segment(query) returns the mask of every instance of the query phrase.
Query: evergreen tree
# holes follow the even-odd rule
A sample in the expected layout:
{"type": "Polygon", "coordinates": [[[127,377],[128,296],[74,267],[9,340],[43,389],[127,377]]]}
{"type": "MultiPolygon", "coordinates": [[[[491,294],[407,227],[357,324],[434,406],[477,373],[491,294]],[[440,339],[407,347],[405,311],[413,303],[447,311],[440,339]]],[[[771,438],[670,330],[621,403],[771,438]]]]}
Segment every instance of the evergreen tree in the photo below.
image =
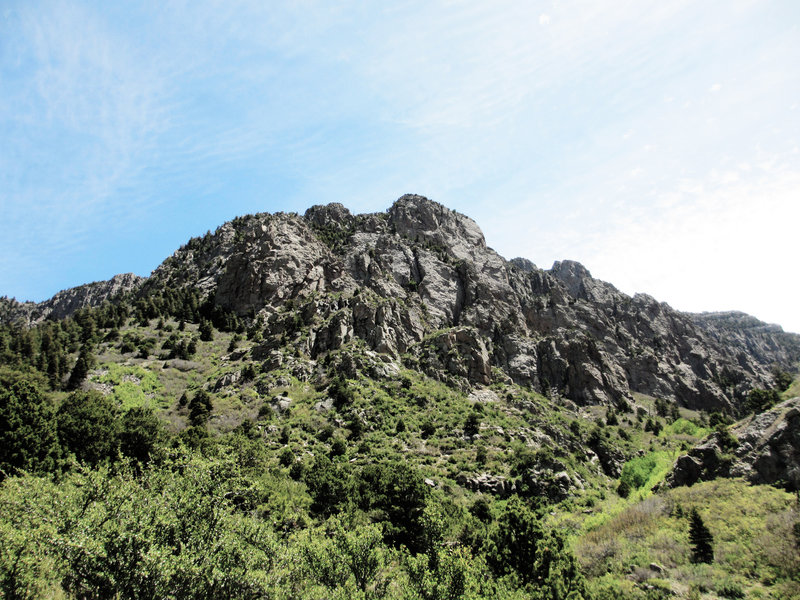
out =
{"type": "Polygon", "coordinates": [[[152,409],[144,407],[134,407],[124,414],[120,422],[119,442],[121,452],[141,463],[149,462],[157,446],[161,433],[161,425],[159,420],[152,409]]]}
{"type": "Polygon", "coordinates": [[[212,403],[210,395],[204,390],[199,390],[191,401],[188,406],[189,410],[189,417],[190,421],[193,426],[201,426],[206,423],[210,415],[212,408],[212,403]]]}
{"type": "Polygon", "coordinates": [[[338,512],[341,504],[345,503],[349,495],[350,479],[343,465],[332,462],[326,455],[321,454],[315,457],[314,462],[306,475],[305,480],[309,493],[312,499],[311,510],[320,515],[329,516],[338,512]]]}
{"type": "Polygon", "coordinates": [[[71,390],[75,390],[79,388],[85,380],[94,363],[94,358],[89,347],[87,346],[83,346],[75,365],[70,375],[67,385],[67,389],[71,390]]]}
{"type": "Polygon", "coordinates": [[[404,545],[413,552],[423,551],[426,544],[422,515],[429,493],[423,477],[413,465],[398,461],[387,461],[382,463],[365,466],[358,475],[356,482],[358,504],[361,509],[374,515],[380,514],[384,523],[384,536],[386,541],[396,547],[404,545]]]}
{"type": "Polygon", "coordinates": [[[328,389],[328,394],[338,409],[352,404],[355,399],[355,393],[348,383],[347,380],[340,375],[337,375],[332,381],[328,389]]]}
{"type": "Polygon", "coordinates": [[[767,410],[781,401],[781,397],[777,389],[762,389],[756,388],[749,391],[744,404],[744,411],[747,413],[753,413],[757,414],[767,410]]]}
{"type": "Polygon", "coordinates": [[[479,433],[481,421],[481,415],[475,412],[471,412],[467,417],[464,424],[464,434],[468,436],[473,436],[479,433]]]}
{"type": "Polygon", "coordinates": [[[89,465],[96,465],[108,458],[114,459],[118,448],[117,419],[115,402],[111,398],[94,391],[87,392],[79,391],[70,395],[63,403],[57,413],[58,434],[64,449],[74,453],[78,460],[89,465]]]}
{"type": "Polygon", "coordinates": [[[490,537],[487,552],[487,560],[498,576],[508,575],[518,579],[522,586],[526,586],[536,600],[578,600],[586,597],[585,582],[574,556],[559,532],[545,526],[542,518],[529,508],[518,496],[509,500],[490,537]]]}
{"type": "Polygon", "coordinates": [[[696,508],[690,512],[690,520],[689,537],[692,548],[692,561],[696,563],[709,563],[713,562],[713,537],[703,521],[696,508]]]}
{"type": "Polygon", "coordinates": [[[22,469],[37,472],[49,472],[54,470],[60,451],[53,412],[51,405],[41,392],[41,384],[31,376],[20,372],[3,369],[0,372],[0,480],[22,469]]]}
{"type": "Polygon", "coordinates": [[[213,340],[213,326],[210,320],[203,319],[200,323],[199,328],[200,336],[200,340],[205,342],[213,340]]]}

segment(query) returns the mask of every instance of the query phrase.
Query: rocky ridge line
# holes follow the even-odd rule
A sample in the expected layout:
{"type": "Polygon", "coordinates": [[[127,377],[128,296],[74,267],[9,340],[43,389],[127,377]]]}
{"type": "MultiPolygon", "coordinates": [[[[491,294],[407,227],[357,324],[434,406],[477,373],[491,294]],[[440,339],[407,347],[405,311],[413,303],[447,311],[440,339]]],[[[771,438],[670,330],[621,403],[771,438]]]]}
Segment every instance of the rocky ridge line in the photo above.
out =
{"type": "Polygon", "coordinates": [[[129,282],[139,296],[190,286],[212,295],[216,304],[247,319],[260,318],[264,324],[263,356],[288,342],[312,361],[357,339],[388,360],[401,361],[457,386],[486,385],[500,377],[545,393],[555,393],[582,404],[597,403],[624,406],[638,393],[666,399],[697,409],[733,411],[750,388],[771,386],[773,363],[790,369],[800,357],[800,336],[769,330],[745,334],[734,326],[723,336],[717,323],[678,312],[646,295],[626,296],[610,284],[593,278],[587,269],[574,261],[557,261],[550,270],[540,269],[525,259],[506,260],[486,245],[482,231],[472,219],[418,195],[401,196],[385,213],[353,215],[342,204],[314,205],[302,216],[293,213],[259,214],[237,218],[202,238],[194,238],[161,264],[145,282],[129,282]],[[750,341],[757,333],[761,342],[754,351],[750,341]]]}
{"type": "Polygon", "coordinates": [[[19,302],[13,299],[4,298],[0,299],[0,322],[11,322],[30,326],[48,319],[61,319],[71,315],[81,308],[100,306],[104,301],[110,301],[121,295],[137,290],[146,279],[131,273],[117,274],[108,280],[90,283],[60,291],[51,298],[40,303],[28,302],[19,302]]]}

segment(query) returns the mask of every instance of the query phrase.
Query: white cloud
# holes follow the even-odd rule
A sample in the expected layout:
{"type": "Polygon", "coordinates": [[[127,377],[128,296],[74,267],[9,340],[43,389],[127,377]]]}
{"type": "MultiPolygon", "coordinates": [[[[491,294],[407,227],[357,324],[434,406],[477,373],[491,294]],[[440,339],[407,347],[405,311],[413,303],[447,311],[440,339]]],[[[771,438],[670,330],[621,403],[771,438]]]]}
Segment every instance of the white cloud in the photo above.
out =
{"type": "Polygon", "coordinates": [[[743,310],[767,321],[776,322],[793,331],[800,332],[800,318],[795,307],[800,285],[792,274],[796,269],[796,223],[800,221],[800,206],[797,202],[797,191],[800,187],[800,165],[788,164],[753,175],[745,171],[719,173],[711,172],[701,179],[678,182],[674,189],[658,192],[655,205],[664,207],[658,211],[645,210],[617,216],[612,227],[596,233],[583,247],[583,257],[593,274],[610,281],[628,293],[646,292],[683,310],[743,310]]]}
{"type": "Polygon", "coordinates": [[[539,24],[543,26],[546,26],[550,24],[551,20],[550,16],[546,14],[541,14],[539,17],[539,24]]]}

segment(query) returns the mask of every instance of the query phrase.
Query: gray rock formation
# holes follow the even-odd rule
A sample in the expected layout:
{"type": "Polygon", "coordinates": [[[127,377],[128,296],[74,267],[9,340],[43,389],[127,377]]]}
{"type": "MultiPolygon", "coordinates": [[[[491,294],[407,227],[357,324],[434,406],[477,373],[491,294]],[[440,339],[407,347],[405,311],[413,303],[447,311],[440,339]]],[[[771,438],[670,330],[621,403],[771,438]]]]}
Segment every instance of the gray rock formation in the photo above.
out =
{"type": "Polygon", "coordinates": [[[503,497],[507,497],[516,492],[516,485],[502,476],[483,473],[479,475],[470,477],[462,473],[457,479],[457,482],[464,487],[473,491],[491,494],[503,497]]]}
{"type": "Polygon", "coordinates": [[[731,439],[715,432],[687,454],[679,458],[667,479],[667,483],[672,486],[691,485],[696,482],[721,477],[742,477],[755,484],[780,484],[791,490],[800,489],[800,397],[785,401],[764,413],[752,416],[729,429],[736,443],[730,448],[731,439]]]}
{"type": "Polygon", "coordinates": [[[136,291],[146,279],[130,273],[113,276],[110,280],[91,283],[61,291],[49,299],[40,303],[27,302],[21,303],[11,300],[0,301],[0,322],[15,322],[30,326],[49,318],[54,319],[60,319],[71,315],[79,309],[89,307],[101,305],[104,301],[110,301],[123,294],[136,291]]]}
{"type": "Polygon", "coordinates": [[[594,279],[586,268],[573,261],[559,261],[544,271],[525,259],[505,260],[489,247],[475,221],[418,195],[405,195],[382,214],[353,215],[342,205],[313,206],[302,216],[293,213],[259,214],[237,218],[203,237],[191,240],[161,264],[144,284],[136,276],[69,290],[40,305],[11,308],[60,316],[88,304],[96,304],[122,290],[131,290],[142,297],[168,289],[195,288],[210,296],[218,306],[251,322],[257,316],[264,324],[264,341],[257,351],[265,357],[287,344],[315,359],[355,342],[397,364],[402,360],[458,387],[488,384],[499,378],[565,397],[577,403],[626,404],[637,391],[699,409],[731,411],[751,387],[769,387],[775,362],[789,369],[800,356],[800,337],[744,321],[682,314],[644,294],[629,297],[607,283],[594,279]]]}
{"type": "Polygon", "coordinates": [[[764,364],[771,362],[791,365],[800,351],[800,336],[786,332],[778,325],[765,323],[745,313],[732,311],[728,312],[703,313],[690,315],[694,323],[698,325],[714,340],[720,344],[738,349],[740,354],[752,356],[764,364]]]}

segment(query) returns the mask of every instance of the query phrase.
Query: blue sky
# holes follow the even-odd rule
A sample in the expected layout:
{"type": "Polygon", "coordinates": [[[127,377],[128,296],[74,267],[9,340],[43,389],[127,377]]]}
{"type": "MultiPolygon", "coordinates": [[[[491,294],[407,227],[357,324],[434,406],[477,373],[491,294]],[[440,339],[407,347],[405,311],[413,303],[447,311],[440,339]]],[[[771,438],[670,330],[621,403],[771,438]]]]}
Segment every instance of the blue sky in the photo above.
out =
{"type": "Polygon", "coordinates": [[[182,243],[238,215],[262,211],[303,211],[314,203],[341,202],[355,212],[382,211],[404,192],[420,193],[475,218],[490,244],[505,257],[523,256],[548,269],[558,259],[572,258],[627,293],[644,292],[685,311],[740,309],[799,333],[798,232],[800,207],[800,3],[794,1],[459,1],[362,2],[274,1],[45,2],[5,0],[0,15],[0,295],[39,301],[67,287],[131,271],[145,276],[182,243]]]}

